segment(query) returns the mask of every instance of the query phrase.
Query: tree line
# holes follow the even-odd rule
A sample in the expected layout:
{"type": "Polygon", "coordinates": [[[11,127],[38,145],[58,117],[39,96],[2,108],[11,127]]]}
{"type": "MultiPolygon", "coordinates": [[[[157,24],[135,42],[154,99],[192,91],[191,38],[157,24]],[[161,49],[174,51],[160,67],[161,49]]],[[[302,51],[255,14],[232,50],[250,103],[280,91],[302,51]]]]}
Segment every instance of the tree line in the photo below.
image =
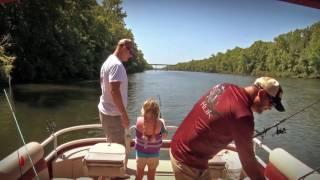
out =
{"type": "MultiPolygon", "coordinates": [[[[122,8],[122,0],[104,0],[99,4],[94,0],[24,0],[0,5],[0,82],[6,82],[10,74],[14,83],[25,82],[38,82],[78,80],[98,79],[101,65],[108,55],[113,52],[118,41],[123,38],[130,38],[134,40],[134,36],[130,29],[126,28],[124,19],[127,15],[122,8]]],[[[142,72],[148,65],[141,50],[140,51],[135,43],[136,57],[125,65],[128,73],[142,72]]]]}
{"type": "Polygon", "coordinates": [[[219,53],[211,55],[209,58],[198,60],[192,60],[188,62],[175,64],[167,68],[171,70],[192,71],[216,73],[229,73],[249,75],[262,75],[297,78],[320,78],[320,21],[304,29],[298,29],[278,36],[274,38],[274,41],[270,42],[256,41],[248,48],[244,48],[236,47],[232,50],[228,50],[224,53],[219,53]]]}

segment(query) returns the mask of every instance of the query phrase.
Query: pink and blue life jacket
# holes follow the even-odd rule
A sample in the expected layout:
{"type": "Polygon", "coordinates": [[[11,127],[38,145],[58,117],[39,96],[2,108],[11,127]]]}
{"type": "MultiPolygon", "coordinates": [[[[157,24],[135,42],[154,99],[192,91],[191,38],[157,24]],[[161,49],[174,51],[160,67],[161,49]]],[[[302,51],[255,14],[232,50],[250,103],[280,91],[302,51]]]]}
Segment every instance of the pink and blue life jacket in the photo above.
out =
{"type": "Polygon", "coordinates": [[[143,139],[143,134],[139,131],[136,128],[136,132],[135,149],[139,152],[141,152],[145,154],[159,154],[160,149],[162,145],[162,137],[161,133],[155,135],[155,140],[151,140],[153,139],[150,137],[146,138],[148,139],[143,139]]]}

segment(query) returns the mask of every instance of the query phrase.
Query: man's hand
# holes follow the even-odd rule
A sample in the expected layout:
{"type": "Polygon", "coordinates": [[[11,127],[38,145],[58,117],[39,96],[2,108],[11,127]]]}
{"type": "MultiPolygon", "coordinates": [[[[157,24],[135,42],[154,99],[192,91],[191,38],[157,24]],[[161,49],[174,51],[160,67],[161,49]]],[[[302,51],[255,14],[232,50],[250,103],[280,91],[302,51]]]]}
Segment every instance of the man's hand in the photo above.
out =
{"type": "Polygon", "coordinates": [[[124,128],[129,128],[129,123],[130,125],[129,120],[127,113],[123,113],[121,117],[121,123],[124,128]]]}

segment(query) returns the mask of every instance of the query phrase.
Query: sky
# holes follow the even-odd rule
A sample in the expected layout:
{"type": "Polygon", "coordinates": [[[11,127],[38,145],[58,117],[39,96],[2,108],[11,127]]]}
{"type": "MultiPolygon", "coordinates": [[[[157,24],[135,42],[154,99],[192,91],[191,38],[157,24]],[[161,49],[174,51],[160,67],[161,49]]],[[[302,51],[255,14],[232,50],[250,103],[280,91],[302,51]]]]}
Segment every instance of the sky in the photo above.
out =
{"type": "Polygon", "coordinates": [[[123,0],[123,9],[127,15],[125,19],[126,27],[132,30],[137,46],[143,53],[145,58],[149,64],[173,64],[207,58],[214,54],[238,47],[245,48],[250,47],[256,40],[271,41],[279,35],[298,29],[306,28],[316,22],[320,21],[320,9],[316,9],[299,5],[276,0],[171,0],[123,0]]]}

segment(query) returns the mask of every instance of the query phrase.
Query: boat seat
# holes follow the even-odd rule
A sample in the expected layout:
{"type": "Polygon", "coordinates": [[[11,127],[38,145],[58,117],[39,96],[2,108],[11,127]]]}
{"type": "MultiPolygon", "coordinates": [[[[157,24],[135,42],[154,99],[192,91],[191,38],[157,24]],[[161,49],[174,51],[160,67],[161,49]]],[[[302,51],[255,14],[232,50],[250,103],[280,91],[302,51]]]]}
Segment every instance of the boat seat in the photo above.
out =
{"type": "Polygon", "coordinates": [[[113,177],[117,177],[125,175],[125,171],[126,171],[125,167],[126,151],[124,146],[120,144],[114,143],[97,143],[90,148],[88,152],[85,156],[83,160],[84,162],[84,172],[89,176],[96,176],[113,177]]]}
{"type": "Polygon", "coordinates": [[[37,170],[37,173],[40,179],[49,179],[49,175],[48,171],[47,166],[44,160],[44,150],[40,143],[35,142],[31,142],[27,144],[26,143],[26,147],[23,146],[9,155],[0,162],[0,179],[30,179],[34,178],[33,167],[37,170]],[[32,161],[32,164],[29,159],[29,154],[32,161]],[[28,154],[27,152],[28,149],[28,154]]]}
{"type": "Polygon", "coordinates": [[[53,178],[71,178],[86,177],[86,175],[83,171],[83,159],[88,152],[91,146],[90,144],[89,146],[85,146],[74,148],[73,149],[62,152],[52,163],[52,173],[53,178]]]}
{"type": "MultiPolygon", "coordinates": [[[[265,176],[269,178],[271,180],[296,180],[310,172],[314,170],[300,161],[284,150],[280,148],[275,148],[277,149],[272,150],[269,155],[269,162],[266,167],[265,170],[265,176]]],[[[320,174],[316,172],[315,172],[304,179],[308,180],[319,180],[320,178],[320,174]]]]}

